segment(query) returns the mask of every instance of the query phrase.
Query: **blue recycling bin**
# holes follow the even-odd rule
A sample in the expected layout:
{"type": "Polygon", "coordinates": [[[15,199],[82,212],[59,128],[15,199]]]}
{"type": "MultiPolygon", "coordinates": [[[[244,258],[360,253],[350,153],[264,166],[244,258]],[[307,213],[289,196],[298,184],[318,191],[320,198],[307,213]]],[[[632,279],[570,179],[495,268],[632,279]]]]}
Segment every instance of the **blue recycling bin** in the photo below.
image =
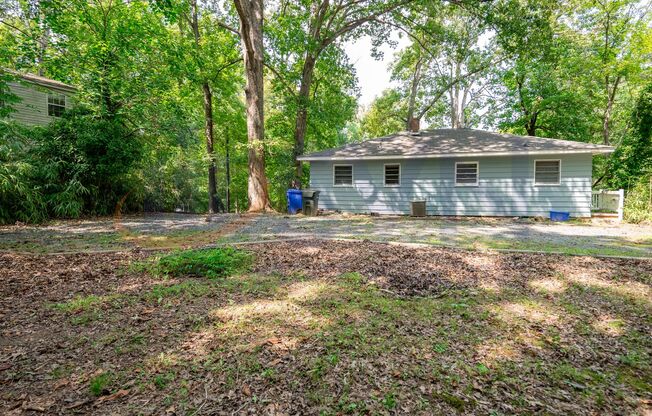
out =
{"type": "Polygon", "coordinates": [[[555,211],[550,211],[550,220],[555,221],[568,221],[571,213],[567,212],[555,211]]]}
{"type": "Polygon", "coordinates": [[[296,189],[290,189],[286,192],[287,200],[288,212],[291,214],[297,214],[302,208],[302,190],[296,189]]]}

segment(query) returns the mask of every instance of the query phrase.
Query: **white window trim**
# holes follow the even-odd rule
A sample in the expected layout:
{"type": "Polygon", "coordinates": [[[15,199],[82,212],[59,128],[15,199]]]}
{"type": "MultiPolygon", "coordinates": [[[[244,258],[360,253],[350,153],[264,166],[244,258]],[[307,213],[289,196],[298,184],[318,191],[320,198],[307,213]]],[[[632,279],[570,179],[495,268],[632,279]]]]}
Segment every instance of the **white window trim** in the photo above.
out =
{"type": "Polygon", "coordinates": [[[475,186],[475,187],[479,186],[479,180],[480,172],[479,161],[461,161],[455,163],[454,182],[455,187],[475,186]],[[476,164],[476,182],[474,183],[464,183],[458,184],[457,181],[457,168],[458,164],[476,164]]]}
{"type": "Polygon", "coordinates": [[[332,168],[333,187],[353,187],[355,182],[354,177],[354,169],[353,164],[334,164],[333,163],[332,168]],[[335,169],[336,167],[340,167],[343,166],[350,166],[351,168],[351,184],[336,184],[335,179],[335,169]]]}
{"type": "MultiPolygon", "coordinates": [[[[52,96],[58,98],[63,98],[64,103],[63,107],[64,109],[64,113],[68,108],[68,98],[65,94],[57,93],[49,91],[45,95],[46,106],[46,110],[48,117],[53,118],[60,118],[60,116],[51,116],[49,113],[49,108],[50,104],[49,99],[52,96]]],[[[62,106],[58,105],[56,105],[60,107],[62,106]]]]}
{"type": "Polygon", "coordinates": [[[387,187],[400,187],[402,182],[402,167],[400,163],[387,163],[383,165],[383,178],[384,186],[387,187]],[[398,166],[399,168],[399,183],[397,184],[387,184],[386,181],[386,166],[398,166]]]}
{"type": "Polygon", "coordinates": [[[533,169],[533,186],[557,186],[561,185],[562,167],[562,163],[561,159],[536,159],[534,160],[533,169]],[[536,180],[536,166],[537,162],[559,162],[559,178],[558,182],[554,183],[537,183],[536,180]]]}

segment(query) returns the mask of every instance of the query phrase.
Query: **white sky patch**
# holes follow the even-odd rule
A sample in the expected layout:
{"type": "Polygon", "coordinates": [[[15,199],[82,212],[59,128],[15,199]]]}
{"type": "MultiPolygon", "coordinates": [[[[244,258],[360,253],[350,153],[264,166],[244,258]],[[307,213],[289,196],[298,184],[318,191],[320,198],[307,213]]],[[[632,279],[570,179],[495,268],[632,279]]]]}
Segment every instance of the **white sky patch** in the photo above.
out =
{"type": "Polygon", "coordinates": [[[386,44],[382,45],[379,49],[384,52],[384,56],[382,60],[377,60],[371,56],[372,47],[371,38],[367,36],[362,37],[353,42],[348,42],[343,46],[346,52],[355,67],[359,83],[361,94],[359,102],[362,107],[367,108],[370,103],[386,89],[391,87],[390,74],[388,67],[395,53],[410,44],[409,40],[406,35],[399,38],[398,32],[392,33],[392,40],[399,42],[395,49],[386,44]]]}

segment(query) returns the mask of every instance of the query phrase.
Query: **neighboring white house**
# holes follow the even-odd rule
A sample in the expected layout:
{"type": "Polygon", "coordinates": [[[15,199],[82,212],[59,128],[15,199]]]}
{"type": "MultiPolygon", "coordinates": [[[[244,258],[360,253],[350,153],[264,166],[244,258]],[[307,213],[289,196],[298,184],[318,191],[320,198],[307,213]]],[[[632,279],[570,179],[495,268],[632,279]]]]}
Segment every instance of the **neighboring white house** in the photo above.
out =
{"type": "Polygon", "coordinates": [[[22,123],[28,125],[46,125],[58,117],[62,115],[65,110],[70,109],[73,105],[73,97],[76,92],[76,88],[70,85],[51,79],[32,74],[17,73],[13,71],[5,70],[15,76],[16,80],[8,83],[10,92],[18,97],[18,102],[10,104],[14,110],[8,117],[22,123]]]}
{"type": "Polygon", "coordinates": [[[426,201],[427,215],[513,216],[547,216],[551,210],[568,212],[575,217],[590,217],[592,193],[592,155],[613,152],[613,147],[570,141],[506,134],[470,129],[436,129],[410,133],[405,132],[351,144],[338,148],[301,156],[299,160],[310,162],[310,188],[320,191],[319,206],[324,209],[358,213],[409,214],[412,201],[426,201]]]}

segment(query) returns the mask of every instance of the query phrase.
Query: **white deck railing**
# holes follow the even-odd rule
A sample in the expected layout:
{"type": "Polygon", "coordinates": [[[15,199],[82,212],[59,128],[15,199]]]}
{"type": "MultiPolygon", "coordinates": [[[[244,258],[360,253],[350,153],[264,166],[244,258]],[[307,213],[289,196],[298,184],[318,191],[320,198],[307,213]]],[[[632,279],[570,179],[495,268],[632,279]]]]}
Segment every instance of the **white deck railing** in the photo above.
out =
{"type": "Polygon", "coordinates": [[[618,220],[623,220],[624,194],[624,189],[614,191],[602,190],[592,191],[591,209],[597,211],[608,212],[612,212],[618,215],[618,220]]]}

